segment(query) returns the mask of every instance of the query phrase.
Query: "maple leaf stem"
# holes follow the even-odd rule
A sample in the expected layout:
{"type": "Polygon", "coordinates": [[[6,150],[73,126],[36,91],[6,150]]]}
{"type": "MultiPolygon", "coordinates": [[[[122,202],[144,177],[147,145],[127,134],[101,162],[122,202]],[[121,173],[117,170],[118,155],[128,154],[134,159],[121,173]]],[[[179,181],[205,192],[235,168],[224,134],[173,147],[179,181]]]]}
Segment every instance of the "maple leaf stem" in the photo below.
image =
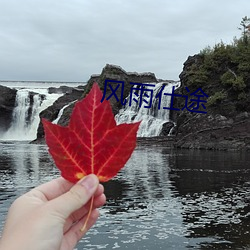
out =
{"type": "Polygon", "coordinates": [[[90,203],[90,207],[86,218],[85,222],[83,226],[80,230],[82,232],[87,231],[87,226],[92,210],[93,210],[94,196],[92,196],[90,203]]]}

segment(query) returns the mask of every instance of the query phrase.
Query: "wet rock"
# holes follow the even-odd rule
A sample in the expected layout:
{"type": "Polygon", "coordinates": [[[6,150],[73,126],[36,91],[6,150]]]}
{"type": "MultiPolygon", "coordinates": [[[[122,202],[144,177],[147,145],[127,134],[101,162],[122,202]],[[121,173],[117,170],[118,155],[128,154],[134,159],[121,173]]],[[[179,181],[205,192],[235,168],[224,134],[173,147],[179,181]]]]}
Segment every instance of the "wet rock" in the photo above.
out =
{"type": "Polygon", "coordinates": [[[236,122],[237,121],[241,121],[249,118],[250,117],[250,113],[248,112],[243,112],[239,114],[235,117],[236,122]]]}
{"type": "MultiPolygon", "coordinates": [[[[88,81],[86,88],[85,95],[89,92],[94,82],[98,83],[102,91],[104,91],[105,81],[105,80],[122,81],[124,82],[124,90],[122,98],[122,102],[128,96],[130,92],[131,86],[130,82],[135,83],[154,83],[158,82],[158,81],[154,74],[150,72],[143,73],[131,72],[127,72],[119,66],[107,64],[103,69],[101,74],[99,75],[96,74],[91,76],[89,80],[88,81]]],[[[114,114],[117,114],[122,106],[121,97],[121,87],[119,87],[116,92],[117,95],[119,99],[119,103],[113,95],[110,99],[109,98],[112,108],[114,114]]],[[[107,88],[106,97],[107,97],[112,93],[110,89],[111,88],[107,88]]],[[[114,83],[110,82],[110,83],[114,90],[118,83],[114,83]]]]}
{"type": "Polygon", "coordinates": [[[3,86],[0,85],[0,132],[4,132],[5,131],[10,127],[12,120],[12,114],[15,107],[15,102],[16,94],[17,90],[13,89],[3,86]]]}
{"type": "MultiPolygon", "coordinates": [[[[68,108],[63,111],[67,114],[61,117],[63,118],[59,120],[58,124],[66,126],[65,117],[67,117],[67,123],[75,103],[74,101],[81,99],[81,98],[83,94],[83,89],[79,88],[72,88],[71,93],[67,93],[62,96],[55,101],[54,104],[49,107],[40,113],[40,119],[44,118],[50,121],[54,121],[57,118],[60,111],[64,106],[69,104],[72,103],[68,108]]],[[[44,136],[44,132],[43,127],[41,122],[40,122],[37,133],[37,139],[43,138],[44,136]]]]}

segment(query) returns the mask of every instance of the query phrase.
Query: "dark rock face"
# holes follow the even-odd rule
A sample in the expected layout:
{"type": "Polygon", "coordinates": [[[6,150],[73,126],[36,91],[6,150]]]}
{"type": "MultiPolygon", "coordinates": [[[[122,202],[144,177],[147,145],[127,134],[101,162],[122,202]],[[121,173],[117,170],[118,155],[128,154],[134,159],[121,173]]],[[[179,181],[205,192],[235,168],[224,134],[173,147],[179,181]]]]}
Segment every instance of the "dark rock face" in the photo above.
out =
{"type": "Polygon", "coordinates": [[[12,113],[15,106],[15,102],[16,94],[17,90],[13,89],[3,86],[0,85],[0,127],[0,131],[4,132],[5,131],[10,127],[12,119],[12,113]]]}
{"type": "MultiPolygon", "coordinates": [[[[52,121],[56,119],[57,118],[60,111],[64,106],[70,104],[70,103],[80,99],[81,98],[83,93],[83,89],[81,88],[72,88],[70,93],[67,93],[56,100],[53,105],[52,105],[40,113],[40,119],[44,118],[50,121],[52,121]]],[[[58,122],[58,124],[65,126],[67,125],[65,121],[65,119],[66,119],[68,123],[68,118],[69,118],[75,103],[72,103],[69,107],[64,110],[64,114],[58,122]]],[[[37,133],[37,138],[39,139],[44,137],[44,132],[43,127],[41,122],[40,122],[37,133]]]]}
{"type": "Polygon", "coordinates": [[[31,118],[33,106],[34,104],[34,96],[39,95],[40,97],[40,104],[45,100],[46,96],[46,95],[41,94],[34,92],[29,92],[29,102],[30,104],[28,112],[27,121],[25,122],[29,123],[31,122],[30,118],[31,118]]]}
{"type": "Polygon", "coordinates": [[[184,119],[181,123],[179,120],[178,133],[176,139],[176,146],[182,148],[210,149],[221,150],[250,150],[250,113],[239,114],[239,116],[234,119],[223,116],[219,114],[212,115],[206,114],[199,114],[195,116],[192,116],[188,119],[184,119]]]}
{"type": "Polygon", "coordinates": [[[77,88],[66,86],[61,86],[57,88],[56,87],[52,87],[48,88],[48,93],[51,94],[64,94],[68,93],[69,94],[73,92],[73,91],[79,89],[77,90],[81,90],[80,91],[84,89],[84,86],[78,86],[77,88]]]}

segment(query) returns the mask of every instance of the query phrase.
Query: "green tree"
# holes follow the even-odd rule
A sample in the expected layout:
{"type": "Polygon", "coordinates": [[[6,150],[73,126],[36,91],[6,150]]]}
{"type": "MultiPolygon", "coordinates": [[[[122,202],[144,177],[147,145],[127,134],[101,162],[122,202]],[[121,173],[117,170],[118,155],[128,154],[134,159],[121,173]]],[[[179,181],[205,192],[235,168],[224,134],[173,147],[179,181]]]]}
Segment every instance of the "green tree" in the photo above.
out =
{"type": "Polygon", "coordinates": [[[240,21],[240,26],[242,26],[237,28],[242,31],[242,37],[245,43],[249,42],[248,41],[248,39],[250,35],[250,17],[249,19],[247,16],[243,17],[241,23],[240,21]]]}

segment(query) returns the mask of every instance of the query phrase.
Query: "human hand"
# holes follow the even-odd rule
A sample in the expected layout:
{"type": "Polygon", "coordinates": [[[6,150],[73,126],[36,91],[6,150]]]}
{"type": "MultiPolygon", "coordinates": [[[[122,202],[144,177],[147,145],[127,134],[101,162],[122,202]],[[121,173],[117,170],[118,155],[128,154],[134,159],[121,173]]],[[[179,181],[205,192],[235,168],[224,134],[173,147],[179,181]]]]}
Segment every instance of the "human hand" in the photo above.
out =
{"type": "Polygon", "coordinates": [[[37,187],[16,199],[11,206],[9,210],[0,245],[0,250],[72,250],[77,243],[91,226],[95,223],[99,215],[97,208],[103,205],[106,200],[103,186],[99,183],[98,178],[92,174],[84,178],[74,185],[61,177],[37,187]],[[93,209],[84,232],[80,230],[83,226],[89,210],[89,201],[93,195],[94,197],[93,209]]]}

